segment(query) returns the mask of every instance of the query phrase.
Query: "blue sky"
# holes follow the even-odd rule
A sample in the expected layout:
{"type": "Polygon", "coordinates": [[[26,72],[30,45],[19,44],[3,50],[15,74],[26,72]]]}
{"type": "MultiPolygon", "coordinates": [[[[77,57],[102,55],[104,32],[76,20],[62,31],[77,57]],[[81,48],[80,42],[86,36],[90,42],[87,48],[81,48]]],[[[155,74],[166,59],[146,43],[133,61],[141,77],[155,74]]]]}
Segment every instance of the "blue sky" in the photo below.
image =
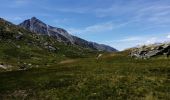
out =
{"type": "Polygon", "coordinates": [[[144,44],[152,44],[150,43],[169,41],[170,39],[170,0],[0,0],[0,17],[4,18],[16,24],[21,22],[26,19],[28,19],[34,16],[38,18],[48,24],[54,26],[64,28],[72,34],[88,40],[106,44],[116,48],[120,50],[131,47],[144,44]]]}

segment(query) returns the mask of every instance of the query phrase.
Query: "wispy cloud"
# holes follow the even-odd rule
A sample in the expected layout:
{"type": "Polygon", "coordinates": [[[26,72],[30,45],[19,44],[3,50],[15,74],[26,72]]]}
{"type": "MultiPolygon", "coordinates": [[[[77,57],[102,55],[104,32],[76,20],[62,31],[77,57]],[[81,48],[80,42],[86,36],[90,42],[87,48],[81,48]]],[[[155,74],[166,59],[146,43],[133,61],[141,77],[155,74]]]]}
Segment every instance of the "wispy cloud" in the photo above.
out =
{"type": "Polygon", "coordinates": [[[22,17],[18,16],[11,16],[13,17],[9,16],[2,16],[3,18],[7,20],[12,22],[16,22],[24,20],[22,17]]]}
{"type": "Polygon", "coordinates": [[[62,19],[54,19],[54,23],[58,24],[62,24],[65,23],[65,24],[69,22],[70,21],[72,20],[68,18],[64,18],[62,19]]]}
{"type": "Polygon", "coordinates": [[[28,5],[32,0],[16,0],[12,1],[10,4],[6,5],[10,7],[10,8],[14,8],[21,7],[28,5]]]}
{"type": "Polygon", "coordinates": [[[128,24],[130,23],[128,22],[118,23],[118,24],[111,21],[108,22],[96,24],[89,26],[88,26],[84,28],[69,28],[69,32],[73,33],[74,34],[86,34],[101,33],[108,32],[109,31],[113,31],[115,29],[123,27],[128,24]]]}
{"type": "Polygon", "coordinates": [[[83,7],[53,7],[47,6],[43,7],[45,6],[40,6],[41,8],[49,11],[53,11],[67,13],[74,13],[81,14],[90,13],[88,12],[92,9],[91,8],[83,7]]]}
{"type": "Polygon", "coordinates": [[[166,38],[170,39],[170,32],[166,37],[166,38]]]}
{"type": "MultiPolygon", "coordinates": [[[[148,25],[146,26],[148,27],[141,27],[141,29],[148,31],[150,28],[165,27],[169,26],[170,22],[169,18],[170,16],[170,5],[169,7],[170,2],[168,3],[163,3],[159,1],[149,2],[148,0],[148,2],[141,0],[133,0],[126,3],[127,4],[121,3],[115,3],[109,6],[105,7],[88,7],[82,6],[70,8],[68,7],[61,8],[63,7],[56,8],[48,7],[43,7],[49,10],[52,10],[67,13],[90,14],[89,15],[93,16],[100,17],[104,18],[111,17],[114,19],[112,20],[117,20],[117,17],[120,17],[122,19],[119,19],[121,23],[123,23],[127,22],[132,24],[136,23],[140,26],[148,25]]],[[[119,28],[120,23],[110,23],[112,24],[106,22],[103,24],[99,24],[88,26],[84,28],[80,29],[81,28],[70,28],[70,31],[73,33],[86,33],[103,32],[109,30],[113,30],[117,25],[119,28]]],[[[130,25],[126,23],[126,26],[130,25]]]]}
{"type": "Polygon", "coordinates": [[[153,25],[152,27],[157,26],[165,26],[165,25],[170,23],[169,16],[170,18],[170,5],[169,7],[170,2],[168,3],[163,3],[158,1],[150,2],[141,2],[141,0],[135,0],[132,2],[129,1],[129,2],[125,4],[114,4],[109,7],[105,8],[99,8],[94,10],[96,16],[101,17],[121,17],[125,16],[125,19],[122,19],[122,21],[126,19],[126,20],[133,21],[135,23],[153,25]]]}
{"type": "Polygon", "coordinates": [[[143,40],[143,38],[141,37],[135,36],[137,37],[129,37],[119,40],[116,41],[118,42],[125,42],[138,41],[143,40]]]}
{"type": "Polygon", "coordinates": [[[86,27],[81,29],[70,28],[69,31],[74,34],[82,34],[95,33],[99,33],[112,30],[112,29],[116,27],[110,22],[106,22],[108,23],[102,23],[89,26],[86,27]]]}

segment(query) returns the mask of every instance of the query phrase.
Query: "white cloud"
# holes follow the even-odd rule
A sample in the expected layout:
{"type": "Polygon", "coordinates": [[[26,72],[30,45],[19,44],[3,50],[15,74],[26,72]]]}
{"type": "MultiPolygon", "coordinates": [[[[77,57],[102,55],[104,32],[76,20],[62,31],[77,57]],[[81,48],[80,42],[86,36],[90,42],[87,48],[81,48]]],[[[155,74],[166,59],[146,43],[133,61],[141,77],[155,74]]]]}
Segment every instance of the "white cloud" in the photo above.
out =
{"type": "Polygon", "coordinates": [[[123,27],[131,22],[118,23],[114,23],[111,21],[108,22],[96,24],[89,26],[86,27],[81,29],[71,28],[68,29],[70,33],[77,34],[86,34],[101,33],[105,33],[109,31],[113,31],[113,30],[118,28],[123,27]]]}
{"type": "Polygon", "coordinates": [[[14,1],[7,5],[8,6],[12,8],[16,8],[21,7],[28,5],[31,1],[32,0],[14,0],[14,1]]]}
{"type": "Polygon", "coordinates": [[[24,20],[20,17],[15,17],[11,19],[15,21],[19,21],[24,20]]]}
{"type": "Polygon", "coordinates": [[[58,24],[56,25],[65,24],[71,21],[71,19],[65,18],[61,19],[54,19],[54,23],[58,24]]]}
{"type": "Polygon", "coordinates": [[[168,37],[166,38],[170,39],[170,34],[166,36],[168,37]]]}
{"type": "Polygon", "coordinates": [[[93,10],[91,8],[83,7],[70,7],[72,8],[66,7],[56,7],[44,6],[46,7],[42,6],[40,7],[46,10],[53,11],[55,11],[67,13],[76,13],[80,14],[89,13],[91,11],[93,10]]]}
{"type": "Polygon", "coordinates": [[[12,22],[18,22],[24,20],[21,16],[2,16],[4,19],[12,22]]]}
{"type": "Polygon", "coordinates": [[[161,42],[157,40],[159,39],[156,37],[152,37],[150,38],[146,41],[147,42],[143,44],[153,44],[157,42],[159,42],[161,42]]]}
{"type": "Polygon", "coordinates": [[[102,23],[89,26],[85,27],[86,28],[80,29],[71,28],[68,30],[72,33],[77,34],[82,34],[95,33],[99,33],[113,30],[115,27],[112,23],[108,22],[106,23],[102,23]]]}
{"type": "Polygon", "coordinates": [[[126,42],[135,41],[139,41],[144,39],[141,37],[130,37],[123,39],[117,41],[119,42],[126,42]]]}
{"type": "Polygon", "coordinates": [[[157,43],[169,42],[168,41],[170,42],[170,34],[168,33],[161,33],[159,34],[155,34],[157,35],[152,34],[144,35],[137,36],[133,36],[125,37],[119,40],[117,40],[103,41],[102,43],[111,45],[112,46],[118,49],[119,50],[124,50],[124,49],[133,47],[141,45],[147,45],[157,43]]]}
{"type": "MultiPolygon", "coordinates": [[[[149,2],[145,2],[141,0],[134,0],[136,1],[131,1],[128,3],[124,4],[120,3],[111,5],[110,7],[102,8],[95,9],[94,11],[96,15],[96,16],[101,17],[119,17],[125,16],[126,20],[127,20],[134,23],[138,23],[138,25],[147,25],[153,28],[154,27],[164,27],[169,26],[170,20],[169,21],[170,13],[170,8],[169,4],[170,2],[168,3],[160,1],[149,2]]],[[[124,19],[121,19],[123,21],[125,20],[124,19]]]]}

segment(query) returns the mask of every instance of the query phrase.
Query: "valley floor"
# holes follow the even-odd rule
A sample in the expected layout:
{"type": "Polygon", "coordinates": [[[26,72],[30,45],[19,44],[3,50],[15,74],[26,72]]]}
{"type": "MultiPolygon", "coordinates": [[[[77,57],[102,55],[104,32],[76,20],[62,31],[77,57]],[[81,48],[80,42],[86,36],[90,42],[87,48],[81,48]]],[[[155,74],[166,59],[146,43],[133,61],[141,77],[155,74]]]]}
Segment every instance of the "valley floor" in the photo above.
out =
{"type": "Polygon", "coordinates": [[[54,63],[47,66],[40,66],[37,68],[33,68],[25,70],[14,71],[0,72],[0,100],[21,100],[25,99],[32,100],[170,100],[170,58],[160,57],[145,60],[139,59],[133,59],[127,56],[122,53],[116,53],[114,54],[106,54],[97,60],[95,57],[87,58],[83,58],[64,60],[59,63],[54,63]]]}

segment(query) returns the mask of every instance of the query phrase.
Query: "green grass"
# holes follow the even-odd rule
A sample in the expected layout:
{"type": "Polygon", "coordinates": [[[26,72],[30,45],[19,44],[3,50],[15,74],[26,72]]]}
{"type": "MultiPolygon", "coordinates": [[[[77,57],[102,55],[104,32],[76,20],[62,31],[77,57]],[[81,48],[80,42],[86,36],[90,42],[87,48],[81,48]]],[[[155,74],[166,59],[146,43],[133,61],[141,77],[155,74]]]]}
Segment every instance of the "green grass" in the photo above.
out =
{"type": "Polygon", "coordinates": [[[169,59],[161,58],[155,58],[147,60],[137,60],[129,58],[120,54],[116,54],[113,56],[109,56],[109,54],[105,54],[107,55],[97,61],[95,58],[84,58],[76,59],[75,63],[63,64],[54,64],[48,67],[44,66],[40,68],[33,68],[28,70],[22,71],[18,71],[6,72],[0,73],[0,93],[2,98],[11,99],[17,99],[19,98],[22,99],[24,98],[31,99],[66,100],[158,100],[170,100],[169,92],[170,94],[170,82],[169,77],[170,73],[170,69],[169,65],[170,65],[169,59]],[[20,93],[20,91],[24,91],[24,93],[20,93]]]}

